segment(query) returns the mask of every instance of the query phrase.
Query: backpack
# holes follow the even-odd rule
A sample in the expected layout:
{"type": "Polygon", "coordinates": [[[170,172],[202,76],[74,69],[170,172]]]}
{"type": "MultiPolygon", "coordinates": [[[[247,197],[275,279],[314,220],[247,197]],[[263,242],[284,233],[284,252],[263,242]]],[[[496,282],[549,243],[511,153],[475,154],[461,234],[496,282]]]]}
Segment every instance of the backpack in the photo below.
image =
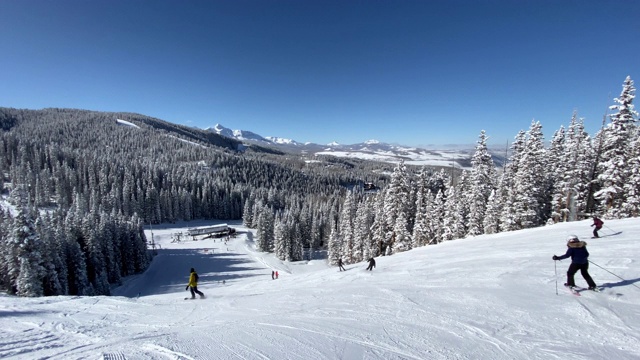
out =
{"type": "Polygon", "coordinates": [[[194,280],[197,284],[199,278],[198,274],[194,272],[194,280]]]}

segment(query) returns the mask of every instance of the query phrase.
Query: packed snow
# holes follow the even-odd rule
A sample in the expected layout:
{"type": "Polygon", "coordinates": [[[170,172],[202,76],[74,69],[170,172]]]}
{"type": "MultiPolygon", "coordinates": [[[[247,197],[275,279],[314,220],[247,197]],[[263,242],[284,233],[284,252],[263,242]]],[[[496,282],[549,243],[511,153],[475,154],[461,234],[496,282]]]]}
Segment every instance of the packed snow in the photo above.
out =
{"type": "Polygon", "coordinates": [[[128,121],[119,119],[116,119],[116,122],[117,124],[131,127],[138,128],[138,129],[141,128],[137,125],[128,121]]]}
{"type": "MultiPolygon", "coordinates": [[[[255,232],[229,222],[239,233],[231,239],[184,240],[176,243],[174,234],[190,227],[216,224],[221,222],[195,222],[158,226],[146,230],[147,237],[157,245],[157,255],[146,273],[130,278],[110,296],[89,297],[69,296],[22,298],[0,295],[0,358],[23,359],[414,359],[640,359],[640,219],[606,220],[601,239],[590,239],[589,220],[447,242],[376,259],[378,267],[366,272],[366,263],[348,264],[344,273],[328,265],[320,253],[311,254],[312,260],[292,263],[275,259],[273,255],[254,251],[255,232]],[[562,286],[570,260],[555,262],[550,257],[565,253],[567,236],[574,233],[587,242],[591,261],[590,274],[603,290],[599,293],[584,291],[577,297],[562,286]],[[200,274],[199,288],[207,297],[202,300],[183,300],[191,295],[185,290],[191,266],[200,274]],[[279,272],[279,278],[272,280],[272,271],[279,272]]],[[[576,274],[577,285],[587,286],[580,275],[576,274]]]]}
{"type": "Polygon", "coordinates": [[[327,155],[331,156],[351,158],[392,163],[399,163],[403,160],[406,165],[426,166],[453,167],[459,168],[470,169],[470,167],[463,167],[455,160],[465,160],[469,158],[469,154],[457,152],[444,152],[446,151],[434,152],[426,151],[414,148],[404,148],[405,153],[400,156],[397,152],[389,151],[367,151],[363,149],[352,151],[334,150],[329,148],[324,151],[318,152],[315,155],[327,155]]]}

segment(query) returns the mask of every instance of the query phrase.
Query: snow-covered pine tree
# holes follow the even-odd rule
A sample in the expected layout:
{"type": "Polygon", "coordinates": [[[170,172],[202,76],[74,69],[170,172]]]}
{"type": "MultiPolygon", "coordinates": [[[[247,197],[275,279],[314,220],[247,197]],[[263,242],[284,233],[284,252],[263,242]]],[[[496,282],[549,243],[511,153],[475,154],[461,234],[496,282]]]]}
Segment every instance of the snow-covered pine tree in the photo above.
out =
{"type": "Polygon", "coordinates": [[[623,212],[627,214],[631,217],[638,217],[640,214],[640,138],[639,133],[636,129],[637,134],[631,148],[631,155],[629,161],[629,180],[624,185],[624,189],[623,189],[627,196],[627,200],[624,205],[623,212]]]}
{"type": "Polygon", "coordinates": [[[410,189],[408,175],[406,166],[402,160],[395,168],[391,176],[390,182],[385,191],[384,208],[385,230],[385,237],[384,242],[388,249],[391,249],[391,252],[385,251],[385,253],[393,254],[393,243],[397,237],[397,235],[394,230],[396,225],[397,218],[400,212],[404,212],[405,214],[409,211],[410,207],[409,201],[410,197],[410,189]]]}
{"type": "Polygon", "coordinates": [[[393,230],[395,238],[393,242],[393,253],[397,253],[406,251],[411,250],[411,243],[412,241],[410,232],[408,230],[408,225],[406,216],[404,211],[400,211],[397,216],[395,225],[393,230]]]}
{"type": "Polygon", "coordinates": [[[487,206],[483,223],[484,233],[488,234],[492,234],[500,232],[499,225],[500,207],[498,202],[495,200],[497,192],[494,188],[491,193],[487,202],[487,206]]]}
{"type": "Polygon", "coordinates": [[[330,265],[337,265],[339,259],[341,259],[343,246],[340,235],[337,229],[332,227],[328,242],[327,251],[327,260],[330,265]]]}
{"type": "Polygon", "coordinates": [[[44,295],[43,284],[45,276],[45,268],[43,267],[42,248],[42,243],[35,229],[35,220],[31,209],[27,191],[25,185],[14,185],[10,200],[15,206],[16,212],[7,235],[6,244],[8,248],[8,256],[5,260],[8,264],[8,274],[12,284],[11,289],[15,289],[16,295],[34,297],[44,295]]]}
{"type": "Polygon", "coordinates": [[[576,213],[582,213],[587,211],[587,202],[592,174],[593,165],[595,160],[595,152],[591,138],[585,130],[582,118],[573,117],[566,134],[565,139],[565,157],[563,157],[564,162],[568,165],[566,168],[567,174],[565,178],[565,183],[570,188],[575,189],[576,195],[574,199],[576,213]]]}
{"type": "Polygon", "coordinates": [[[374,218],[373,199],[370,197],[366,197],[363,201],[359,203],[356,211],[356,215],[354,235],[354,247],[352,256],[354,262],[360,262],[370,258],[369,248],[371,247],[372,241],[372,229],[374,218]]]}
{"type": "Polygon", "coordinates": [[[353,255],[355,251],[355,244],[354,233],[356,209],[356,203],[355,194],[353,190],[347,192],[338,221],[338,232],[340,235],[342,244],[341,257],[346,264],[350,264],[354,263],[353,255]]]}
{"type": "Polygon", "coordinates": [[[471,160],[472,167],[469,177],[469,190],[466,194],[466,201],[469,205],[468,224],[467,226],[468,230],[467,235],[472,236],[480,235],[485,232],[483,223],[489,198],[495,186],[494,184],[496,175],[496,171],[495,166],[486,144],[488,138],[484,130],[482,130],[477,143],[475,152],[471,160]]]}
{"type": "Polygon", "coordinates": [[[290,240],[290,230],[287,223],[283,218],[283,216],[280,212],[275,216],[274,237],[274,254],[277,258],[281,260],[285,260],[286,258],[290,240]]]}
{"type": "Polygon", "coordinates": [[[38,217],[35,224],[36,230],[41,241],[42,247],[43,267],[45,271],[43,281],[43,295],[47,296],[56,295],[66,295],[66,292],[61,283],[61,272],[64,266],[60,256],[60,252],[56,245],[56,241],[54,237],[54,233],[48,225],[50,221],[45,221],[42,217],[38,217]]]}
{"type": "MultiPolygon", "coordinates": [[[[572,190],[571,180],[568,176],[568,169],[569,164],[565,161],[567,154],[565,147],[565,130],[562,125],[553,135],[549,149],[547,152],[548,159],[547,159],[549,170],[549,180],[551,187],[551,211],[550,215],[554,223],[568,221],[567,194],[570,188],[572,190]]],[[[573,119],[578,115],[574,112],[573,119]]]]}
{"type": "Polygon", "coordinates": [[[257,240],[256,246],[258,251],[271,252],[273,251],[274,243],[274,214],[272,209],[266,205],[264,205],[258,215],[257,232],[258,242],[257,240]]]}
{"type": "Polygon", "coordinates": [[[415,248],[427,245],[429,243],[428,230],[428,207],[431,194],[428,187],[429,173],[427,169],[423,167],[419,173],[417,179],[415,186],[415,195],[416,199],[415,204],[415,216],[412,237],[412,248],[415,248]]]}
{"type": "Polygon", "coordinates": [[[600,201],[607,218],[620,218],[629,216],[624,209],[627,198],[624,187],[630,178],[629,167],[629,160],[632,152],[631,147],[633,137],[636,133],[635,124],[638,112],[634,110],[633,100],[635,96],[635,88],[631,77],[626,77],[621,95],[615,99],[616,105],[612,105],[610,109],[618,111],[610,115],[611,121],[604,130],[603,139],[603,146],[600,163],[598,165],[598,179],[601,189],[593,196],[600,201]]]}
{"type": "Polygon", "coordinates": [[[510,231],[520,229],[520,225],[518,224],[516,219],[519,209],[516,208],[516,199],[518,194],[515,187],[516,176],[520,169],[520,162],[523,155],[526,142],[526,132],[520,131],[516,136],[511,146],[511,155],[505,167],[499,184],[498,193],[496,197],[497,203],[500,204],[502,209],[499,223],[502,231],[510,231]]]}
{"type": "Polygon", "coordinates": [[[374,219],[371,231],[372,236],[371,237],[369,246],[365,246],[365,254],[364,259],[368,259],[372,257],[376,257],[382,254],[385,246],[386,224],[384,209],[385,191],[380,191],[375,196],[373,203],[374,219]],[[371,255],[367,256],[367,251],[371,255]]]}
{"type": "Polygon", "coordinates": [[[544,213],[546,202],[547,191],[546,166],[546,151],[542,131],[542,127],[539,122],[533,121],[527,133],[527,139],[522,158],[520,159],[519,170],[516,174],[514,186],[515,196],[514,206],[515,216],[515,222],[520,230],[543,225],[549,215],[544,213]]]}

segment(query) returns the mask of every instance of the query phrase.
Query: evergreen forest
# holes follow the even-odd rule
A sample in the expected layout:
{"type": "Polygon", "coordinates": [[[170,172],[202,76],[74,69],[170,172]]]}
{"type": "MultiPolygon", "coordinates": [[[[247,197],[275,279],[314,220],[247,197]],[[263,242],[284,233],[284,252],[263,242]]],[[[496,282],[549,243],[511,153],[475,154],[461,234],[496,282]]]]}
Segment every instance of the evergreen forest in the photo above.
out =
{"type": "Polygon", "coordinates": [[[603,218],[637,217],[640,212],[640,132],[637,127],[638,113],[634,108],[635,86],[628,76],[597,134],[588,134],[577,112],[546,141],[541,123],[533,120],[528,129],[515,135],[505,167],[496,167],[487,148],[488,133],[480,131],[470,169],[460,172],[441,169],[322,156],[309,162],[299,155],[253,144],[249,146],[211,132],[175,124],[138,114],[51,108],[39,110],[0,108],[0,194],[0,290],[21,296],[80,295],[107,295],[124,277],[145,271],[154,257],[143,230],[146,225],[201,219],[239,220],[256,231],[256,248],[288,261],[303,261],[314,250],[326,250],[328,263],[337,264],[338,258],[348,264],[461,238],[542,226],[596,215],[603,218]],[[378,191],[364,191],[364,182],[375,182],[378,191]]]}

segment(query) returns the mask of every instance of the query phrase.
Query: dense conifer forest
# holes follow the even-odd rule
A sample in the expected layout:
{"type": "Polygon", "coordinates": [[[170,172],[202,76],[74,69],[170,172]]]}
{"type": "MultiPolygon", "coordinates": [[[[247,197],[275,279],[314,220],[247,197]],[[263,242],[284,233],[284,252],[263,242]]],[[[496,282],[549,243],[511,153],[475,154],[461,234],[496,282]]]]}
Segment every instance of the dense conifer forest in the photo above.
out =
{"type": "Polygon", "coordinates": [[[298,155],[258,146],[244,147],[237,141],[206,131],[174,124],[142,115],[67,109],[24,110],[0,107],[0,191],[6,200],[0,208],[0,289],[23,296],[62,295],[105,295],[126,276],[145,271],[153,257],[142,229],[145,225],[196,219],[242,219],[246,226],[257,229],[256,245],[259,250],[273,252],[280,260],[301,261],[314,249],[326,249],[329,262],[335,264],[339,258],[347,264],[465,237],[535,227],[595,214],[607,218],[637,217],[640,210],[640,142],[633,102],[635,87],[628,77],[600,131],[591,137],[577,113],[545,143],[541,123],[535,122],[515,136],[506,167],[496,168],[487,149],[487,135],[481,130],[470,169],[452,178],[450,171],[328,157],[305,161],[298,155]],[[363,182],[375,182],[380,191],[363,191],[363,182]]]}

